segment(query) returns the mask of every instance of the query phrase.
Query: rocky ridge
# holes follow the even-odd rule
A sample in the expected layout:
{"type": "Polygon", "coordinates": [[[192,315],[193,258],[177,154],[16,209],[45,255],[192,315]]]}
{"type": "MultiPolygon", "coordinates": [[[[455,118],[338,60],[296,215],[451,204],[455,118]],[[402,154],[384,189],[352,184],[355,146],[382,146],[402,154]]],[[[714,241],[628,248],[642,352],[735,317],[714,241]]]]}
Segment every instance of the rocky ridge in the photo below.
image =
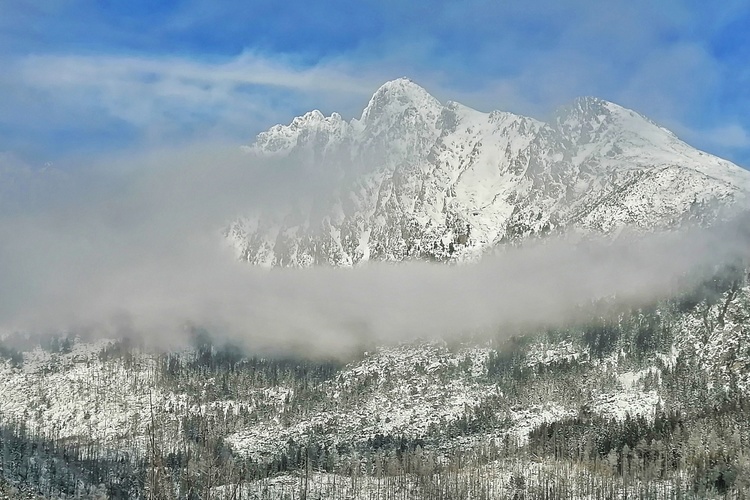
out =
{"type": "Polygon", "coordinates": [[[351,266],[370,260],[399,261],[411,258],[447,261],[472,259],[499,245],[566,230],[613,234],[625,227],[646,230],[679,226],[684,220],[711,221],[721,209],[746,199],[750,188],[750,171],[689,146],[667,130],[635,112],[594,97],[582,97],[556,111],[548,123],[502,111],[484,113],[454,102],[441,103],[408,78],[388,82],[375,92],[360,118],[346,122],[337,112],[328,117],[314,110],[285,125],[277,125],[259,135],[253,144],[245,148],[249,154],[283,158],[335,174],[329,195],[315,201],[315,210],[294,208],[285,213],[249,214],[234,221],[225,231],[241,259],[257,265],[302,267],[318,264],[351,266]]]}

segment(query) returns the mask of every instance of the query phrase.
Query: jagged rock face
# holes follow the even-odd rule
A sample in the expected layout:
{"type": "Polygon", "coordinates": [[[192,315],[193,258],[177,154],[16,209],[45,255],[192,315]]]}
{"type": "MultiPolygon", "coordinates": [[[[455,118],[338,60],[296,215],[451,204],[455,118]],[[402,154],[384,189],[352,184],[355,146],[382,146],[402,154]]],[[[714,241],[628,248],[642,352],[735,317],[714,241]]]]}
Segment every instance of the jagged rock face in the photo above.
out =
{"type": "Polygon", "coordinates": [[[244,261],[266,266],[353,265],[369,260],[398,261],[411,258],[445,261],[471,259],[500,244],[563,230],[591,231],[608,234],[627,226],[647,230],[678,225],[687,219],[713,218],[719,208],[745,199],[750,190],[750,173],[733,164],[697,150],[639,114],[598,98],[581,98],[557,111],[548,123],[500,111],[483,113],[454,102],[442,104],[412,81],[401,79],[384,84],[373,96],[360,118],[347,123],[337,113],[325,118],[318,110],[294,119],[289,126],[278,125],[261,134],[247,150],[252,154],[280,156],[339,173],[328,197],[317,201],[313,210],[290,209],[286,214],[246,216],[232,223],[226,231],[244,261]]]}

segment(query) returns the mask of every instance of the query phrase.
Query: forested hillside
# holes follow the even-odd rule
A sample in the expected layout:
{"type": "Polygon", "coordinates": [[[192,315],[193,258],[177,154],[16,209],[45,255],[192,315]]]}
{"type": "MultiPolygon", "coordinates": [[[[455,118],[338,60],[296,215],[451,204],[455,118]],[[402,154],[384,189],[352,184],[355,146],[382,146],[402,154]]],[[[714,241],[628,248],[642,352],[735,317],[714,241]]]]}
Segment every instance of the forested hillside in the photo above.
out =
{"type": "Polygon", "coordinates": [[[743,497],[750,487],[750,424],[747,418],[750,371],[750,292],[746,267],[720,266],[707,278],[671,299],[639,308],[625,307],[614,299],[594,305],[589,320],[564,328],[539,331],[501,331],[453,342],[412,342],[376,348],[347,361],[254,355],[214,339],[208,331],[194,330],[191,349],[154,353],[137,340],[87,342],[84,338],[5,336],[2,346],[0,461],[5,490],[32,495],[125,498],[420,498],[670,498],[743,497]]]}

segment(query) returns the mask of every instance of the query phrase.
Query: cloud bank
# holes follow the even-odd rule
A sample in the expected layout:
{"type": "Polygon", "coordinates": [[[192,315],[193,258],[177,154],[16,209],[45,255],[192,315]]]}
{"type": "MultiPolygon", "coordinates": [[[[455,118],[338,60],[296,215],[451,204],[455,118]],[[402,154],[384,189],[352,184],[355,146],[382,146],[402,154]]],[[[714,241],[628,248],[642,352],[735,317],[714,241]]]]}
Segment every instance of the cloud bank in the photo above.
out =
{"type": "MultiPolygon", "coordinates": [[[[737,225],[636,238],[621,236],[615,243],[561,239],[509,250],[473,265],[445,266],[425,263],[373,264],[354,269],[262,270],[240,263],[221,236],[221,230],[236,214],[283,210],[290,202],[323,194],[330,183],[325,171],[299,167],[282,160],[262,160],[222,144],[179,150],[165,150],[102,160],[75,170],[23,171],[14,178],[26,188],[24,199],[0,198],[0,332],[68,332],[104,336],[137,335],[164,346],[186,340],[185,327],[197,326],[251,349],[278,351],[298,350],[310,354],[346,354],[364,344],[477,333],[493,333],[576,321],[587,314],[585,306],[595,299],[613,297],[634,305],[672,294],[678,281],[688,270],[738,255],[746,259],[750,242],[746,228],[737,225]]],[[[6,177],[19,168],[6,168],[6,177]]]]}

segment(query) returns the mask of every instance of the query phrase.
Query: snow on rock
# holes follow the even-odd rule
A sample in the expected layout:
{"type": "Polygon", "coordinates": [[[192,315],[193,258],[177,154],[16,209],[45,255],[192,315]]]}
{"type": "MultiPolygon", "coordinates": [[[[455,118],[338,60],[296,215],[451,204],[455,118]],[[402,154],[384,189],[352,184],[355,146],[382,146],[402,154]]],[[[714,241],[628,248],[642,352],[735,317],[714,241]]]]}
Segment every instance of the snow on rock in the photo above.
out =
{"type": "Polygon", "coordinates": [[[247,150],[258,155],[281,156],[302,164],[337,172],[340,183],[331,186],[331,195],[321,202],[323,216],[297,213],[265,215],[247,214],[233,222],[226,232],[242,260],[265,266],[354,265],[369,260],[399,261],[409,257],[442,261],[473,260],[495,245],[570,228],[609,234],[628,226],[641,230],[676,226],[687,220],[702,222],[716,217],[721,208],[747,202],[750,185],[750,172],[689,146],[668,131],[635,112],[597,98],[585,97],[559,109],[548,123],[500,111],[484,113],[453,102],[441,103],[413,81],[404,78],[385,83],[372,97],[360,118],[346,122],[337,114],[326,117],[316,110],[262,133],[247,150]]]}

